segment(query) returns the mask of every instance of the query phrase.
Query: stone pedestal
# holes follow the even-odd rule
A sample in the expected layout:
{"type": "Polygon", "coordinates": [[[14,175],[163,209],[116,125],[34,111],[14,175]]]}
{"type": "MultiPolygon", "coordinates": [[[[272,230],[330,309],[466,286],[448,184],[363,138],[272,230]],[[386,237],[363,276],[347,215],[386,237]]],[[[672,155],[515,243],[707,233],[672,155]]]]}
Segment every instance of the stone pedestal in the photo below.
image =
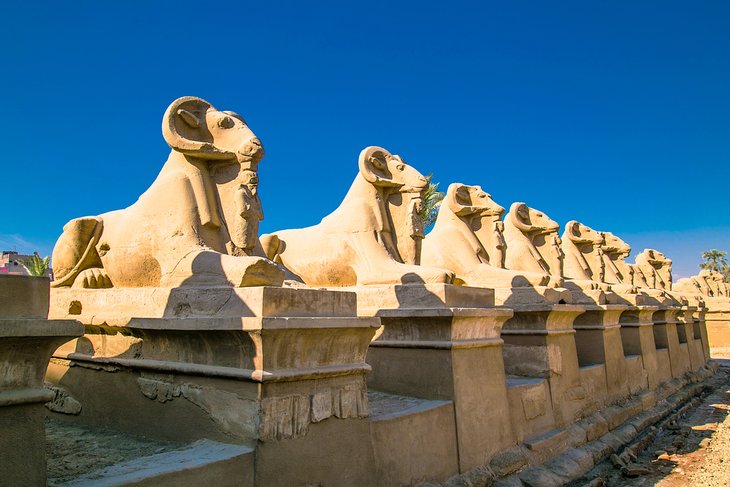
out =
{"type": "Polygon", "coordinates": [[[654,340],[653,323],[654,313],[658,310],[658,306],[633,306],[623,311],[620,317],[620,326],[622,345],[627,363],[627,377],[632,393],[640,390],[653,389],[658,383],[657,370],[656,345],[654,340]],[[640,358],[640,372],[638,367],[630,368],[635,356],[640,358]]]}
{"type": "Polygon", "coordinates": [[[534,287],[500,288],[494,288],[495,300],[495,304],[499,306],[517,307],[521,306],[536,305],[569,304],[573,304],[573,294],[567,289],[542,286],[534,287]]]}
{"type": "Polygon", "coordinates": [[[726,298],[716,298],[710,297],[705,300],[707,308],[705,316],[708,339],[710,349],[727,349],[724,351],[730,350],[730,299],[726,298]]]}
{"type": "Polygon", "coordinates": [[[663,306],[667,306],[676,300],[666,291],[657,289],[645,288],[640,288],[640,292],[645,298],[647,300],[645,304],[650,305],[663,306]]]}
{"type": "Polygon", "coordinates": [[[678,316],[678,333],[680,344],[685,343],[687,350],[690,370],[695,371],[699,370],[705,363],[701,347],[701,338],[698,340],[695,339],[695,327],[694,316],[697,310],[697,306],[684,306],[682,311],[678,316]]]}
{"type": "Polygon", "coordinates": [[[450,307],[471,308],[490,308],[495,306],[495,294],[493,289],[441,284],[411,284],[409,285],[375,285],[341,289],[356,292],[357,298],[358,316],[380,316],[382,310],[405,309],[413,310],[432,309],[445,309],[450,307]]]}
{"type": "Polygon", "coordinates": [[[583,305],[600,305],[607,304],[607,291],[598,289],[584,289],[574,286],[569,286],[570,281],[566,281],[566,286],[571,291],[573,303],[583,305]]]}
{"type": "Polygon", "coordinates": [[[685,335],[685,343],[682,343],[681,336],[681,331],[683,331],[684,323],[683,321],[684,313],[683,307],[678,306],[665,309],[664,317],[666,325],[669,351],[671,364],[672,377],[680,377],[690,370],[690,359],[685,335]]]}
{"type": "Polygon", "coordinates": [[[702,351],[706,362],[711,359],[710,350],[709,334],[708,330],[709,326],[707,323],[706,317],[708,309],[701,305],[694,314],[693,312],[694,331],[696,339],[700,338],[702,351]]]}
{"type": "Polygon", "coordinates": [[[82,412],[75,420],[161,438],[191,441],[205,438],[256,447],[256,480],[261,485],[285,485],[315,483],[373,485],[373,455],[370,440],[365,374],[371,368],[364,362],[368,346],[379,325],[378,318],[357,318],[355,294],[322,290],[260,287],[252,288],[154,289],[118,289],[94,291],[55,289],[52,297],[55,313],[78,312],[85,325],[85,336],[58,349],[48,377],[82,404],[82,412]]]}
{"type": "MultiPolygon", "coordinates": [[[[461,472],[486,464],[494,454],[515,444],[510,426],[500,331],[503,322],[512,316],[512,311],[505,308],[491,308],[493,297],[491,290],[441,285],[395,286],[393,292],[400,297],[397,308],[382,308],[376,311],[382,322],[382,331],[371,344],[367,360],[373,369],[368,379],[369,387],[391,393],[428,399],[452,400],[454,408],[459,466],[461,472]]],[[[362,309],[374,309],[374,296],[380,295],[383,289],[365,288],[357,290],[362,309]]]]}
{"type": "Polygon", "coordinates": [[[82,334],[82,326],[74,320],[47,321],[49,286],[48,277],[0,276],[0,432],[0,482],[4,485],[46,486],[46,445],[44,419],[46,410],[43,404],[54,398],[54,393],[43,386],[43,380],[52,351],[65,341],[82,334]]]}
{"type": "Polygon", "coordinates": [[[687,339],[687,344],[689,348],[689,359],[692,370],[700,370],[705,364],[705,355],[702,349],[702,333],[699,320],[694,319],[697,315],[697,306],[687,306],[684,311],[684,320],[687,339]]]}
{"type": "Polygon", "coordinates": [[[628,395],[630,391],[626,379],[626,365],[621,336],[619,320],[621,315],[628,307],[621,305],[586,306],[585,312],[578,316],[572,325],[576,332],[575,337],[579,367],[603,366],[605,370],[605,398],[594,395],[590,398],[596,408],[600,408],[605,400],[611,402],[628,395]]]}
{"type": "MultiPolygon", "coordinates": [[[[656,352],[657,374],[656,378],[658,384],[668,381],[673,378],[670,350],[670,339],[669,328],[667,325],[667,320],[668,308],[661,307],[652,314],[652,330],[656,352]]],[[[669,314],[673,313],[669,310],[669,314]]]]}
{"type": "Polygon", "coordinates": [[[621,304],[629,306],[655,306],[659,304],[657,298],[645,293],[636,291],[635,293],[628,293],[620,292],[610,293],[608,302],[611,304],[621,304]]]}
{"type": "Polygon", "coordinates": [[[533,305],[514,308],[514,316],[504,324],[501,335],[504,342],[504,360],[506,373],[510,376],[548,379],[556,426],[564,426],[572,422],[576,413],[581,409],[586,394],[581,384],[575,341],[575,331],[572,326],[574,319],[584,311],[586,307],[575,305],[533,305]]]}

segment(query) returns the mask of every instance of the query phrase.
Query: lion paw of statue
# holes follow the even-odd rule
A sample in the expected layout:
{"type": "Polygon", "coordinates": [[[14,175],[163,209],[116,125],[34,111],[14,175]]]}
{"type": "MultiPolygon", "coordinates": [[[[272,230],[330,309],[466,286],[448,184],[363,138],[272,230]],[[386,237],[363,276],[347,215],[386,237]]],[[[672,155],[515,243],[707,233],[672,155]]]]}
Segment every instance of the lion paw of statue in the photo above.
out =
{"type": "Polygon", "coordinates": [[[112,288],[113,285],[105,270],[100,268],[91,268],[80,272],[74,281],[73,287],[79,287],[87,289],[95,289],[112,288]]]}

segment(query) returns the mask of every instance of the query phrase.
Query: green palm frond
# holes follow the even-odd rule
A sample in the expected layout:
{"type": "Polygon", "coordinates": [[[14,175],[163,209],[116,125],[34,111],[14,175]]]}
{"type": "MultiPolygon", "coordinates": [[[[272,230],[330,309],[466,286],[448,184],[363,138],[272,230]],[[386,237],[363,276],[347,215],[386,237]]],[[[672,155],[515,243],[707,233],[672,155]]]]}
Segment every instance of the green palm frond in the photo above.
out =
{"type": "Polygon", "coordinates": [[[727,262],[726,258],[727,252],[713,249],[702,253],[702,258],[706,261],[699,265],[700,268],[721,273],[723,276],[725,282],[730,282],[730,267],[727,262]]]}
{"type": "Polygon", "coordinates": [[[438,190],[439,183],[432,183],[433,174],[429,174],[426,178],[428,184],[423,197],[423,203],[419,215],[423,221],[425,232],[432,226],[436,219],[440,205],[444,197],[444,193],[439,191],[438,190]]]}
{"type": "Polygon", "coordinates": [[[725,256],[727,252],[714,249],[707,251],[702,253],[702,257],[706,262],[701,263],[699,268],[715,271],[722,272],[722,269],[728,266],[725,256]]]}
{"type": "Polygon", "coordinates": [[[45,258],[41,258],[37,253],[26,260],[19,260],[20,265],[32,276],[41,277],[46,275],[49,269],[50,263],[50,256],[46,256],[45,258]]]}

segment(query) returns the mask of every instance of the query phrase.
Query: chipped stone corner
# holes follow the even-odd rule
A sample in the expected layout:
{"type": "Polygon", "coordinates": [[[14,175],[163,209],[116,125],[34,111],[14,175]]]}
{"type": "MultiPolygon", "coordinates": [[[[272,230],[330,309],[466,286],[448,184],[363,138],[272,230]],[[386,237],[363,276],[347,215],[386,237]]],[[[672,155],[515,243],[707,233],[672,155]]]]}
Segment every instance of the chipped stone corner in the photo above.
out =
{"type": "Polygon", "coordinates": [[[137,379],[137,381],[140,388],[140,392],[149,399],[164,403],[173,400],[181,395],[181,386],[168,381],[141,377],[137,379]]]}
{"type": "Polygon", "coordinates": [[[162,404],[171,403],[178,399],[183,399],[200,409],[210,420],[214,422],[222,433],[241,439],[252,439],[257,437],[258,429],[256,414],[257,407],[254,401],[240,397],[235,393],[223,391],[215,388],[202,386],[198,384],[186,382],[177,382],[173,376],[160,374],[145,374],[137,379],[140,393],[147,398],[162,404]]]}
{"type": "Polygon", "coordinates": [[[53,399],[45,404],[46,408],[53,412],[70,415],[80,415],[82,408],[82,404],[78,400],[71,396],[67,390],[59,387],[46,384],[46,388],[50,389],[54,394],[53,399]]]}

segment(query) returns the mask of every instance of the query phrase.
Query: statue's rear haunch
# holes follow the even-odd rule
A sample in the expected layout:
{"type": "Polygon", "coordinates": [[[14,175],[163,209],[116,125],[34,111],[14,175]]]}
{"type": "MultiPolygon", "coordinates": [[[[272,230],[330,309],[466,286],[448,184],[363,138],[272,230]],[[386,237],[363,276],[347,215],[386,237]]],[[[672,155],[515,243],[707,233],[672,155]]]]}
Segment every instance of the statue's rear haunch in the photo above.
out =
{"type": "Polygon", "coordinates": [[[67,223],[53,251],[54,287],[67,286],[89,288],[124,287],[237,286],[282,285],[284,271],[264,256],[258,237],[258,225],[263,216],[257,190],[257,166],[264,153],[261,143],[240,116],[232,112],[219,111],[200,98],[184,97],[173,102],[163,117],[163,136],[173,150],[151,187],[130,207],[94,217],[77,218],[67,223]]]}

